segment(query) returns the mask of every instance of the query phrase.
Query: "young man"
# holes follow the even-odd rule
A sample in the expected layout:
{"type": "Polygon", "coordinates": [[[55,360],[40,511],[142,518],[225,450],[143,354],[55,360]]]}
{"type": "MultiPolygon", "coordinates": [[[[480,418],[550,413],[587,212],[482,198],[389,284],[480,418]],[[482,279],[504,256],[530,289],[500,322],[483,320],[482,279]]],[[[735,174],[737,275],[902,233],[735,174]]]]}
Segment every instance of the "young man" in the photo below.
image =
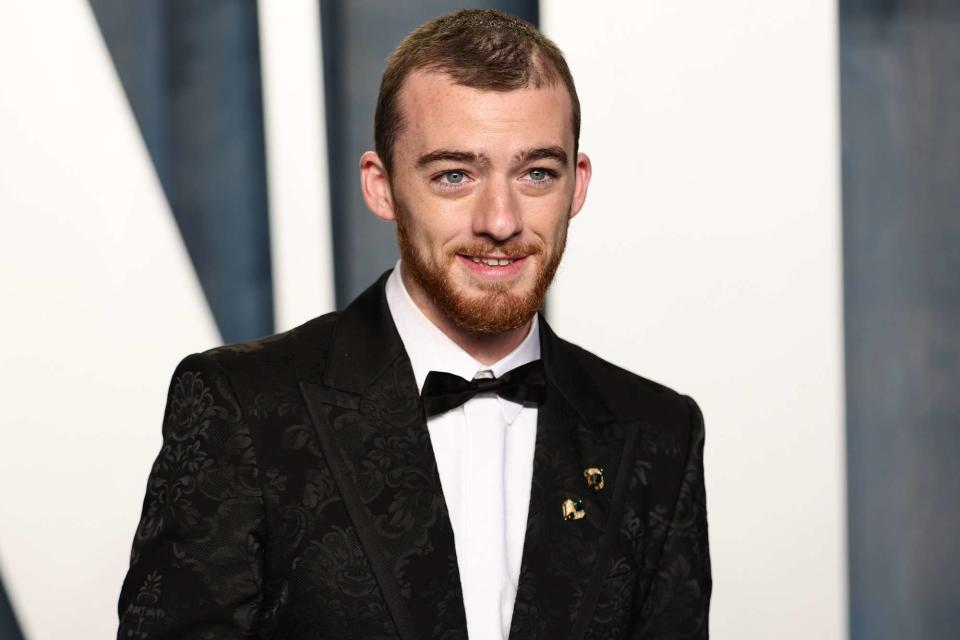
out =
{"type": "Polygon", "coordinates": [[[568,223],[584,204],[591,173],[590,160],[577,149],[580,115],[573,81],[560,51],[530,25],[495,11],[467,10],[432,20],[407,37],[392,55],[382,81],[375,126],[376,150],[361,157],[361,184],[367,204],[378,217],[396,222],[402,261],[342,312],[323,316],[283,335],[187,357],[174,374],[166,412],[163,447],[151,473],[145,504],[119,606],[121,638],[277,638],[706,638],[711,585],[702,466],[703,422],[694,401],[607,363],[556,336],[537,313],[563,252],[568,223]]]}

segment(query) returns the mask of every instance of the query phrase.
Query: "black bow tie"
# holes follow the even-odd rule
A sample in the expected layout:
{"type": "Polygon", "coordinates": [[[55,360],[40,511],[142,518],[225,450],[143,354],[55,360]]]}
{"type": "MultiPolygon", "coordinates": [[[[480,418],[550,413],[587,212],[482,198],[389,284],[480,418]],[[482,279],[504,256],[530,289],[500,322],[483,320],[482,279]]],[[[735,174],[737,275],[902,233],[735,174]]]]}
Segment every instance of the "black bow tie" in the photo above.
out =
{"type": "Polygon", "coordinates": [[[463,404],[478,394],[492,392],[505,399],[523,404],[528,403],[543,404],[545,397],[545,378],[542,360],[535,360],[506,373],[499,378],[476,379],[469,381],[450,373],[434,371],[429,372],[425,381],[421,396],[426,417],[438,415],[463,404]]]}

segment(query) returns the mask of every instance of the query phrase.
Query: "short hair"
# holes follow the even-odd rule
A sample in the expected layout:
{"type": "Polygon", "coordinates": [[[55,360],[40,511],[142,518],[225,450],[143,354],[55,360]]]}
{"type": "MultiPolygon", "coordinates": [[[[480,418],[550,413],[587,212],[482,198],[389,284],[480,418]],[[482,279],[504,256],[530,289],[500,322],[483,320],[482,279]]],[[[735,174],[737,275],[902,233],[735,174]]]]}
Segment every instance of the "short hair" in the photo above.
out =
{"type": "Polygon", "coordinates": [[[560,49],[534,26],[514,16],[493,9],[465,9],[433,18],[407,35],[390,56],[381,81],[375,116],[375,149],[389,174],[392,168],[394,144],[404,125],[403,117],[398,107],[398,96],[405,79],[415,70],[429,70],[448,74],[457,84],[477,89],[504,92],[530,87],[539,88],[563,83],[571,98],[575,156],[578,146],[580,127],[580,105],[572,76],[560,49]]]}

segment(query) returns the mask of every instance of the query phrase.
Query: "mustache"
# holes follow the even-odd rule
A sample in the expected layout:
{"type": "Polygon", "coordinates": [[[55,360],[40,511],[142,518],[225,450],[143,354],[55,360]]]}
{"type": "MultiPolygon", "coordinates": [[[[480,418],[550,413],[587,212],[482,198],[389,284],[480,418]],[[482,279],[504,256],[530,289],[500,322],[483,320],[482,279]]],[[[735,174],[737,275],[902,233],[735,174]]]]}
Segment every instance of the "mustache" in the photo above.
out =
{"type": "Polygon", "coordinates": [[[458,254],[476,256],[493,256],[510,259],[520,258],[543,253],[543,247],[536,243],[516,240],[503,243],[477,242],[459,245],[450,250],[451,257],[458,254]]]}

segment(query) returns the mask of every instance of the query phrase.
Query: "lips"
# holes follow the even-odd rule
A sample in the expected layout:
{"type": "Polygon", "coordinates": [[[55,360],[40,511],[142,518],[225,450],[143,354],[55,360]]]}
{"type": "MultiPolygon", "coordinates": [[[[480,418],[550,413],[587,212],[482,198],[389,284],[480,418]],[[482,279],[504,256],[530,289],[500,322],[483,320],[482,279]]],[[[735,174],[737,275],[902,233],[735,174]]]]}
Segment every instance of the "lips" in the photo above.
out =
{"type": "Polygon", "coordinates": [[[478,256],[470,256],[468,255],[463,257],[465,257],[478,264],[484,264],[492,267],[503,266],[507,266],[514,263],[517,259],[513,258],[486,257],[478,256]]]}
{"type": "Polygon", "coordinates": [[[493,278],[497,279],[512,278],[520,274],[529,256],[517,256],[511,257],[483,255],[457,254],[458,260],[468,268],[475,275],[485,279],[493,278]]]}

